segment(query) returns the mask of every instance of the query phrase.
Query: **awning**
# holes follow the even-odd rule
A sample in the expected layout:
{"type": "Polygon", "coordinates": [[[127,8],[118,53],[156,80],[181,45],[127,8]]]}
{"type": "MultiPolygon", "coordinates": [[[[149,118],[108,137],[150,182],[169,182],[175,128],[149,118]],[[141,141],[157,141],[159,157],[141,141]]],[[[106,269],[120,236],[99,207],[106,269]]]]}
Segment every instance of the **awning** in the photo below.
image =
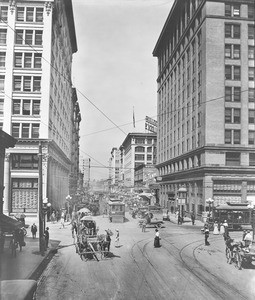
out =
{"type": "Polygon", "coordinates": [[[20,222],[14,219],[3,214],[1,214],[0,217],[0,224],[2,231],[6,232],[15,230],[16,229],[23,227],[23,224],[20,222]]]}

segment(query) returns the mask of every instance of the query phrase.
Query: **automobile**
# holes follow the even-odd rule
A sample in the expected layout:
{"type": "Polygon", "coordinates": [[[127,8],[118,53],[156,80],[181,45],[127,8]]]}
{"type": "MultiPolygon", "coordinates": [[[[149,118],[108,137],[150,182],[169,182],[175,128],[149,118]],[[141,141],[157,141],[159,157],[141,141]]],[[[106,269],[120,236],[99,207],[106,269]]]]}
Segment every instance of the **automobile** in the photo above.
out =
{"type": "Polygon", "coordinates": [[[161,219],[154,217],[150,219],[147,219],[147,225],[145,226],[149,227],[151,226],[157,228],[163,227],[162,226],[164,223],[165,222],[161,220],[161,219]]]}

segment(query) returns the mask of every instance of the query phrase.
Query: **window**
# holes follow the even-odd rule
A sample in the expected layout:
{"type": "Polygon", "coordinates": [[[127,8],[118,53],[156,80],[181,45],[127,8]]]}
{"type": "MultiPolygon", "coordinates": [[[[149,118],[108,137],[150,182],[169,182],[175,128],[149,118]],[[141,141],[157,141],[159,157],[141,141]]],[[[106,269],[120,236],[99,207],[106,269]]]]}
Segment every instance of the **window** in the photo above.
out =
{"type": "Polygon", "coordinates": [[[251,18],[253,21],[255,18],[255,6],[251,4],[252,5],[248,5],[248,18],[251,18]]]}
{"type": "Polygon", "coordinates": [[[249,88],[248,91],[248,98],[249,102],[255,102],[255,88],[249,88]]]}
{"type": "Polygon", "coordinates": [[[227,80],[231,80],[232,78],[232,69],[230,65],[226,65],[225,68],[225,79],[227,80]]]}
{"type": "Polygon", "coordinates": [[[24,22],[24,7],[17,7],[17,9],[16,20],[20,22],[24,22]]]}
{"type": "Polygon", "coordinates": [[[23,100],[23,104],[22,113],[24,115],[30,115],[30,100],[23,100]]]}
{"type": "Polygon", "coordinates": [[[12,109],[13,115],[17,115],[17,114],[19,115],[20,114],[21,100],[17,99],[14,99],[13,101],[13,105],[12,109]]]}
{"type": "Polygon", "coordinates": [[[4,92],[5,88],[5,76],[4,75],[0,75],[0,92],[4,92]]]}
{"type": "Polygon", "coordinates": [[[226,165],[229,166],[239,166],[240,164],[240,153],[231,152],[227,152],[226,155],[226,165]]]}
{"type": "Polygon", "coordinates": [[[240,102],[241,100],[241,87],[234,87],[234,102],[240,102]]]}
{"type": "Polygon", "coordinates": [[[27,7],[26,10],[26,22],[33,22],[34,16],[33,18],[34,12],[34,8],[32,7],[27,7]]]}
{"type": "Polygon", "coordinates": [[[225,144],[231,144],[232,139],[231,136],[231,130],[225,130],[225,144]]]}
{"type": "Polygon", "coordinates": [[[17,28],[15,36],[15,43],[18,44],[23,44],[23,30],[18,30],[17,28]]]}
{"type": "Polygon", "coordinates": [[[236,124],[240,124],[241,120],[241,109],[237,108],[234,108],[233,111],[233,123],[236,124]]]}
{"type": "Polygon", "coordinates": [[[23,91],[31,92],[31,76],[24,76],[23,81],[23,91]]]}
{"type": "Polygon", "coordinates": [[[254,60],[255,56],[255,47],[253,46],[248,46],[248,56],[249,60],[254,60]]]}
{"type": "Polygon", "coordinates": [[[4,99],[1,99],[0,97],[0,115],[1,117],[4,113],[4,99]]]}
{"type": "Polygon", "coordinates": [[[6,45],[7,31],[7,29],[0,29],[0,44],[2,45],[6,45]]]}
{"type": "Polygon", "coordinates": [[[42,54],[40,53],[35,53],[34,56],[34,68],[41,68],[42,64],[42,54]]]}
{"type": "MultiPolygon", "coordinates": [[[[38,155],[36,154],[12,154],[12,169],[38,169],[38,155]]],[[[26,187],[27,189],[27,186],[26,187]]]]}
{"type": "Polygon", "coordinates": [[[241,68],[242,67],[238,66],[225,65],[225,79],[228,80],[240,80],[241,78],[241,68]]]}
{"type": "Polygon", "coordinates": [[[29,138],[29,130],[30,124],[28,123],[22,123],[22,127],[21,138],[29,138]]]}
{"type": "Polygon", "coordinates": [[[13,86],[14,91],[21,91],[21,76],[14,76],[14,88],[13,86]]]}
{"type": "Polygon", "coordinates": [[[8,20],[8,6],[1,6],[0,9],[0,16],[3,21],[7,22],[8,20]]]}
{"type": "Polygon", "coordinates": [[[33,30],[25,30],[25,44],[27,44],[32,45],[33,43],[33,30]]]}
{"type": "Polygon", "coordinates": [[[233,133],[234,140],[234,144],[240,144],[241,142],[241,131],[239,130],[234,130],[233,133]]]}
{"type": "Polygon", "coordinates": [[[202,83],[202,71],[199,71],[198,76],[198,86],[200,87],[202,83]]]}
{"type": "Polygon", "coordinates": [[[43,8],[36,8],[36,17],[35,22],[43,22],[43,8]]]}
{"type": "Polygon", "coordinates": [[[140,146],[136,147],[135,148],[135,152],[145,152],[145,148],[140,146]]]}
{"type": "Polygon", "coordinates": [[[240,102],[241,100],[241,87],[232,87],[226,86],[225,89],[225,101],[228,102],[234,101],[235,102],[240,102]]]}
{"type": "Polygon", "coordinates": [[[225,24],[225,38],[231,38],[240,39],[240,25],[238,24],[225,24]]]}
{"type": "Polygon", "coordinates": [[[240,51],[240,45],[233,45],[233,57],[232,55],[233,59],[240,59],[240,53],[241,49],[240,51]]]}
{"type": "Polygon", "coordinates": [[[231,58],[232,56],[231,52],[231,48],[232,48],[230,44],[226,44],[225,47],[225,58],[231,58]]]}
{"type": "Polygon", "coordinates": [[[42,45],[42,31],[36,30],[35,33],[35,45],[42,45]]]}
{"type": "Polygon", "coordinates": [[[20,124],[18,123],[13,123],[12,126],[12,136],[15,138],[19,138],[19,136],[20,124]]]}
{"type": "Polygon", "coordinates": [[[39,138],[39,124],[32,124],[32,127],[31,138],[39,138]]]}
{"type": "Polygon", "coordinates": [[[255,68],[253,67],[249,67],[248,70],[248,78],[250,81],[254,81],[255,77],[255,68]]]}
{"type": "Polygon", "coordinates": [[[255,145],[255,131],[253,130],[249,130],[248,135],[248,144],[251,145],[255,145]]]}
{"type": "Polygon", "coordinates": [[[225,4],[225,16],[228,17],[240,17],[240,5],[237,5],[225,4]]]}
{"type": "Polygon", "coordinates": [[[249,153],[249,166],[255,166],[255,153],[249,153]]]}
{"type": "Polygon", "coordinates": [[[255,37],[255,26],[253,25],[248,25],[248,39],[252,39],[252,41],[255,37]]]}
{"type": "Polygon", "coordinates": [[[34,77],[33,84],[33,91],[38,91],[36,92],[41,91],[41,77],[34,77]]]}
{"type": "Polygon", "coordinates": [[[35,115],[39,115],[40,113],[40,101],[38,100],[33,100],[32,105],[32,114],[35,115]]]}
{"type": "Polygon", "coordinates": [[[152,159],[152,155],[147,155],[147,160],[151,161],[152,159]]]}
{"type": "Polygon", "coordinates": [[[24,53],[24,68],[32,68],[32,53],[24,53]]]}
{"type": "Polygon", "coordinates": [[[231,123],[232,121],[232,117],[231,114],[232,116],[232,112],[231,108],[225,108],[225,123],[231,123]]]}
{"type": "Polygon", "coordinates": [[[241,140],[241,132],[240,130],[236,130],[226,129],[225,132],[225,144],[240,144],[241,140]]]}
{"type": "Polygon", "coordinates": [[[235,66],[233,67],[234,71],[233,78],[235,80],[240,80],[241,78],[241,67],[239,66],[235,66]]]}
{"type": "Polygon", "coordinates": [[[17,68],[22,68],[22,53],[15,53],[14,62],[14,66],[17,68]]]}
{"type": "Polygon", "coordinates": [[[0,52],[0,67],[5,67],[5,63],[6,53],[4,52],[0,52]]]}
{"type": "Polygon", "coordinates": [[[152,152],[152,147],[148,147],[147,150],[147,152],[152,152]]]}
{"type": "Polygon", "coordinates": [[[255,124],[255,110],[251,109],[249,109],[249,117],[248,115],[249,124],[255,124]]]}
{"type": "Polygon", "coordinates": [[[145,155],[141,154],[135,154],[135,160],[144,160],[145,159],[145,155]]]}

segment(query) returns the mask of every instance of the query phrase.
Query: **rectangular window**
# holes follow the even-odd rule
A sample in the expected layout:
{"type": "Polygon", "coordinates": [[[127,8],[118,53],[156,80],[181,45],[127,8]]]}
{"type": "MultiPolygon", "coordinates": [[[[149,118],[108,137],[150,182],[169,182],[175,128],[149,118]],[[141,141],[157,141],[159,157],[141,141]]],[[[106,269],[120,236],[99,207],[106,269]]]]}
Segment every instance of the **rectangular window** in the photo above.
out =
{"type": "Polygon", "coordinates": [[[253,25],[248,25],[248,39],[250,39],[254,40],[255,36],[255,26],[253,25]]]}
{"type": "Polygon", "coordinates": [[[27,7],[26,10],[26,22],[33,22],[34,16],[33,18],[34,12],[34,8],[32,7],[27,7]]]}
{"type": "MultiPolygon", "coordinates": [[[[12,169],[38,169],[38,155],[36,154],[12,154],[12,169]]],[[[32,187],[32,183],[30,182],[28,182],[22,187],[27,188],[32,187]]]]}
{"type": "Polygon", "coordinates": [[[43,8],[36,8],[36,17],[35,21],[38,22],[43,22],[43,8]]]}
{"type": "Polygon", "coordinates": [[[21,91],[21,76],[14,76],[14,88],[13,86],[14,91],[21,91]]]}
{"type": "Polygon", "coordinates": [[[249,102],[255,102],[255,88],[249,88],[248,91],[248,98],[249,102]]]}
{"type": "Polygon", "coordinates": [[[15,138],[19,138],[19,136],[20,124],[18,123],[13,123],[12,126],[12,136],[15,138]]]}
{"type": "Polygon", "coordinates": [[[225,44],[225,58],[231,58],[232,57],[231,50],[231,44],[225,44]]]}
{"type": "Polygon", "coordinates": [[[240,59],[240,51],[241,53],[240,45],[233,45],[233,58],[236,59],[240,59]]]}
{"type": "Polygon", "coordinates": [[[7,31],[7,29],[0,29],[0,44],[2,45],[6,45],[7,31]]]}
{"type": "Polygon", "coordinates": [[[225,68],[225,79],[227,80],[231,80],[232,78],[232,67],[230,65],[226,65],[225,68]]]}
{"type": "Polygon", "coordinates": [[[234,130],[233,135],[234,135],[233,139],[234,137],[234,144],[240,144],[241,142],[241,131],[239,130],[234,130]]]}
{"type": "Polygon", "coordinates": [[[234,102],[240,102],[241,100],[241,87],[234,87],[234,102]]]}
{"type": "Polygon", "coordinates": [[[8,6],[1,6],[0,9],[0,14],[1,18],[4,22],[8,22],[8,6]]]}
{"type": "Polygon", "coordinates": [[[241,67],[239,66],[234,66],[233,69],[234,67],[233,78],[235,80],[240,80],[241,78],[241,67]]]}
{"type": "Polygon", "coordinates": [[[30,100],[23,100],[23,104],[22,113],[24,115],[30,115],[30,100]]]}
{"type": "Polygon", "coordinates": [[[28,123],[22,123],[22,129],[21,138],[29,138],[29,132],[30,124],[28,123]]]}
{"type": "Polygon", "coordinates": [[[39,138],[39,124],[32,124],[32,129],[31,138],[39,138]]]}
{"type": "Polygon", "coordinates": [[[240,25],[232,25],[232,29],[233,33],[232,31],[232,37],[236,39],[240,39],[240,25]]]}
{"type": "Polygon", "coordinates": [[[241,109],[237,108],[234,108],[233,119],[233,123],[236,124],[240,124],[241,120],[241,109]]]}
{"type": "Polygon", "coordinates": [[[14,66],[17,68],[22,68],[22,53],[15,53],[14,62],[14,66]]]}
{"type": "Polygon", "coordinates": [[[240,164],[240,153],[232,152],[227,152],[226,155],[226,165],[229,166],[239,166],[240,164]]]}
{"type": "Polygon", "coordinates": [[[42,31],[36,30],[35,33],[35,45],[42,45],[42,31]]]}
{"type": "Polygon", "coordinates": [[[253,46],[248,46],[248,56],[249,60],[254,60],[255,56],[255,47],[253,46]]]}
{"type": "Polygon", "coordinates": [[[248,121],[249,119],[249,124],[253,124],[254,126],[255,122],[255,110],[251,109],[249,109],[249,114],[248,121]]]}
{"type": "Polygon", "coordinates": [[[29,45],[32,45],[33,43],[33,31],[31,30],[25,30],[25,43],[29,45]]]}
{"type": "Polygon", "coordinates": [[[1,99],[0,97],[0,115],[1,117],[4,113],[4,99],[1,99]]]}
{"type": "Polygon", "coordinates": [[[23,44],[23,30],[16,29],[15,39],[15,43],[17,44],[21,44],[19,45],[23,44]]]}
{"type": "Polygon", "coordinates": [[[231,108],[225,108],[225,123],[231,123],[232,121],[232,112],[231,108]]]}
{"type": "Polygon", "coordinates": [[[40,101],[38,100],[33,100],[32,105],[32,114],[35,115],[39,115],[40,113],[40,101]]]}
{"type": "Polygon", "coordinates": [[[31,92],[32,91],[31,86],[31,76],[24,76],[23,81],[23,91],[31,92]]]}
{"type": "Polygon", "coordinates": [[[41,77],[37,77],[37,76],[33,78],[33,91],[39,92],[40,90],[41,92],[41,77]]]}
{"type": "Polygon", "coordinates": [[[225,87],[225,101],[227,102],[231,102],[232,100],[232,87],[225,87]]]}
{"type": "Polygon", "coordinates": [[[255,131],[253,130],[249,130],[248,137],[248,141],[249,145],[255,145],[255,131]]]}
{"type": "Polygon", "coordinates": [[[0,52],[0,67],[5,67],[6,52],[0,52]]]}
{"type": "Polygon", "coordinates": [[[252,5],[248,5],[248,18],[251,18],[254,22],[255,16],[255,6],[251,4],[252,5]]]}
{"type": "Polygon", "coordinates": [[[20,22],[24,22],[24,7],[17,7],[16,13],[17,11],[16,16],[16,20],[20,22]]]}
{"type": "Polygon", "coordinates": [[[249,153],[249,166],[255,166],[255,153],[249,153]]]}
{"type": "Polygon", "coordinates": [[[253,67],[249,67],[248,70],[248,77],[249,81],[254,81],[255,77],[255,68],[253,67]]]}
{"type": "Polygon", "coordinates": [[[4,75],[0,75],[0,92],[4,92],[5,88],[5,76],[4,75]]]}
{"type": "Polygon", "coordinates": [[[32,53],[24,53],[24,68],[32,68],[32,53]]]}
{"type": "Polygon", "coordinates": [[[13,108],[12,112],[13,110],[13,115],[19,115],[20,113],[21,104],[21,100],[17,99],[14,99],[13,102],[13,108]]]}
{"type": "Polygon", "coordinates": [[[41,68],[42,64],[42,54],[40,53],[35,53],[34,56],[34,68],[41,68]]]}

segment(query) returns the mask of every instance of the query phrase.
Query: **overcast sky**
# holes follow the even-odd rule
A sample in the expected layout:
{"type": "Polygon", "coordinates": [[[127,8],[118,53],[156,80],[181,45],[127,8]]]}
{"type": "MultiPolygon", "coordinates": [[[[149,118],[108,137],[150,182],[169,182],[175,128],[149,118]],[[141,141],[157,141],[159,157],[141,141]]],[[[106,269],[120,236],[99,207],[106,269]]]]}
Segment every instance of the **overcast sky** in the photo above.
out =
{"type": "Polygon", "coordinates": [[[100,167],[107,166],[112,148],[120,146],[129,132],[144,132],[144,118],[148,116],[156,119],[157,91],[156,79],[157,75],[157,58],[152,56],[152,52],[174,1],[168,0],[73,0],[74,19],[75,23],[78,52],[73,55],[73,83],[76,88],[82,117],[80,135],[80,155],[83,159],[91,158],[91,179],[108,179],[108,169],[100,167]],[[137,127],[133,128],[133,106],[137,127]]]}

